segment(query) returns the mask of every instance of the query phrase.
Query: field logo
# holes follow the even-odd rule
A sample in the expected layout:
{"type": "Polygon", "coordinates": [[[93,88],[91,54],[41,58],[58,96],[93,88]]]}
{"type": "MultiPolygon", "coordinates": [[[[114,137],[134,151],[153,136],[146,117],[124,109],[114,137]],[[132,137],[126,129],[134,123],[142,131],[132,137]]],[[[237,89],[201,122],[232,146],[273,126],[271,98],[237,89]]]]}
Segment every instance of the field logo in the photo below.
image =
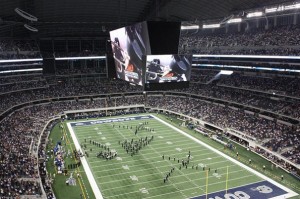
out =
{"type": "Polygon", "coordinates": [[[219,179],[221,179],[222,176],[221,175],[217,173],[213,173],[213,176],[219,179]]]}
{"type": "MultiPolygon", "coordinates": [[[[284,194],[289,193],[267,181],[262,181],[255,183],[239,187],[236,187],[232,189],[228,190],[228,193],[224,193],[224,191],[215,192],[208,195],[208,199],[256,199],[277,198],[284,198],[284,194]]],[[[194,197],[193,199],[206,199],[205,195],[201,195],[203,196],[194,197]]],[[[215,173],[217,174],[212,175],[217,177],[217,175],[219,174],[215,173]]]]}
{"type": "Polygon", "coordinates": [[[273,189],[267,186],[263,185],[259,186],[255,188],[254,188],[251,190],[258,191],[261,193],[268,194],[268,193],[272,193],[273,191],[273,189]]]}
{"type": "Polygon", "coordinates": [[[135,181],[139,181],[138,180],[137,176],[133,175],[134,176],[130,176],[131,180],[135,181]]]}
{"type": "Polygon", "coordinates": [[[146,188],[142,188],[138,190],[140,191],[140,192],[144,194],[149,194],[148,190],[146,188]]]}
{"type": "Polygon", "coordinates": [[[199,163],[198,166],[204,168],[202,167],[206,167],[206,165],[202,163],[199,163]]]}
{"type": "MultiPolygon", "coordinates": [[[[104,119],[93,121],[78,122],[78,123],[73,122],[72,121],[71,126],[83,126],[87,125],[87,126],[89,125],[102,124],[116,122],[121,122],[134,120],[149,119],[154,118],[151,116],[137,116],[135,117],[118,118],[112,119],[104,119]]],[[[93,129],[98,130],[97,126],[96,128],[93,129]]]]}
{"type": "Polygon", "coordinates": [[[66,182],[69,184],[67,185],[76,186],[76,180],[73,176],[73,172],[71,172],[70,176],[67,180],[66,182]]]}

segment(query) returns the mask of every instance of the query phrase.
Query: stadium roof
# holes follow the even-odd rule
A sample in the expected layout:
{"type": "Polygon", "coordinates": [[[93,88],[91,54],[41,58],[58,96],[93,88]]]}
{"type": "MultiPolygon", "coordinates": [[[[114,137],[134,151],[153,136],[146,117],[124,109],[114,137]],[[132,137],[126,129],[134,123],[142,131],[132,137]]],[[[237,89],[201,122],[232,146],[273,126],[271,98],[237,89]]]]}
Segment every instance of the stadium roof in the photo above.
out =
{"type": "Polygon", "coordinates": [[[107,35],[108,30],[141,21],[148,20],[177,21],[200,21],[210,19],[223,18],[233,13],[254,8],[258,8],[279,3],[289,2],[286,0],[1,0],[0,3],[1,10],[0,15],[0,36],[23,36],[31,32],[23,27],[25,23],[38,29],[39,33],[33,33],[42,37],[61,36],[96,36],[107,35]],[[16,7],[38,18],[38,22],[29,22],[20,16],[15,11],[16,7]]]}

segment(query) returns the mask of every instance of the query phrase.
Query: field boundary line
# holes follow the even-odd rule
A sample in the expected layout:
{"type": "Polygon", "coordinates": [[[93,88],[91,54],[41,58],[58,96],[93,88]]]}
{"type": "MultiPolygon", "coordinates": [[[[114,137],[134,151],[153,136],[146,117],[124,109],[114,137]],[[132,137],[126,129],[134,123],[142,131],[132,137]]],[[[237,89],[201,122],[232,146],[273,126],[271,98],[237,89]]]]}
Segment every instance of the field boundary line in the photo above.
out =
{"type": "MultiPolygon", "coordinates": [[[[86,174],[89,182],[94,193],[96,199],[103,199],[103,197],[97,184],[90,168],[85,157],[82,157],[81,160],[81,162],[85,171],[86,174]]],[[[71,123],[67,123],[67,126],[73,140],[73,142],[75,146],[76,150],[81,150],[81,149],[80,145],[72,128],[70,124],[71,123]]]]}
{"type": "MultiPolygon", "coordinates": [[[[220,161],[207,164],[205,165],[218,164],[216,163],[228,162],[228,160],[224,161],[220,161]]],[[[89,164],[92,169],[94,168],[98,168],[103,166],[94,165],[96,166],[91,166],[91,163],[89,164]]],[[[148,165],[146,164],[136,164],[134,165],[132,166],[139,166],[148,165]]],[[[164,160],[160,160],[158,161],[154,162],[156,163],[161,163],[166,161],[164,160]]],[[[121,162],[119,163],[125,164],[130,163],[130,161],[123,161],[125,162],[121,162]]],[[[220,158],[220,156],[216,157],[214,157],[208,160],[210,160],[220,158]]],[[[158,158],[156,157],[154,158],[148,158],[148,160],[154,160],[158,158]]],[[[107,164],[107,166],[114,166],[117,164],[113,163],[115,164],[107,164]]],[[[171,160],[167,160],[174,163],[173,158],[171,160]]],[[[99,160],[98,162],[96,161],[92,162],[95,163],[99,163],[99,160]]],[[[180,164],[181,162],[180,160],[180,163],[177,163],[177,161],[175,161],[176,164],[180,164]]],[[[194,156],[192,157],[196,157],[198,156],[194,156]]],[[[201,162],[197,164],[203,163],[201,162]]],[[[115,169],[110,169],[113,170],[115,169]]],[[[207,160],[206,158],[205,160],[207,160]]],[[[195,165],[196,167],[196,164],[195,165]]]]}
{"type": "MultiPolygon", "coordinates": [[[[163,178],[164,174],[161,170],[160,172],[160,169],[154,166],[153,163],[146,158],[145,157],[141,152],[139,153],[142,157],[143,156],[144,159],[150,163],[153,167],[154,168],[162,175],[163,178]]],[[[177,190],[181,193],[180,194],[186,198],[187,197],[175,184],[177,183],[172,183],[172,186],[177,190]]],[[[116,129],[119,134],[124,138],[126,137],[117,129],[116,129]]],[[[128,129],[129,131],[131,130],[129,129],[128,129]]],[[[171,179],[170,182],[172,182],[171,179]]]]}
{"type": "MultiPolygon", "coordinates": [[[[173,192],[185,191],[193,189],[197,189],[198,187],[198,189],[202,187],[203,187],[204,189],[205,185],[200,186],[198,185],[196,186],[195,186],[185,189],[175,191],[173,192]]],[[[140,191],[131,191],[133,192],[127,192],[122,194],[112,195],[114,196],[109,196],[106,198],[110,198],[122,195],[124,194],[124,195],[138,192],[140,191]]],[[[241,176],[243,177],[234,178],[233,181],[238,180],[249,177],[254,174],[250,174],[252,175],[241,176]]],[[[226,181],[218,181],[210,184],[210,185],[221,184],[219,183],[223,183],[226,181]]],[[[150,188],[147,190],[152,190],[157,189],[162,187],[152,187],[154,188],[150,188]]],[[[176,185],[178,185],[184,183],[186,183],[186,181],[178,183],[172,183],[176,185]]],[[[148,198],[155,197],[160,195],[162,194],[160,194],[156,195],[147,197],[144,198],[148,198]]],[[[256,183],[258,182],[254,182],[252,183],[256,183]]],[[[261,182],[261,181],[257,181],[260,182],[261,182]]],[[[263,181],[265,180],[261,180],[263,181]]]]}
{"type": "MultiPolygon", "coordinates": [[[[119,188],[131,186],[132,185],[125,185],[127,186],[122,186],[110,188],[103,189],[103,191],[110,189],[114,189],[119,188]]],[[[140,183],[139,181],[139,184],[143,184],[151,182],[160,181],[162,181],[157,179],[155,180],[147,181],[140,183]]],[[[242,170],[236,170],[232,172],[231,172],[228,174],[238,173],[242,171],[244,171],[244,169],[240,169],[242,170]]],[[[106,183],[106,184],[118,182],[123,180],[125,179],[120,179],[122,180],[115,180],[108,183],[106,183]]],[[[174,176],[171,178],[176,178],[183,177],[183,175],[176,175],[178,176],[174,176]]],[[[148,174],[150,175],[138,176],[141,178],[152,175],[153,174],[148,174]]],[[[195,173],[191,173],[189,174],[185,174],[186,176],[195,175],[195,173]]],[[[182,181],[179,183],[176,184],[180,184],[188,182],[190,181],[188,181],[182,181]]],[[[206,177],[202,178],[197,178],[197,180],[201,180],[206,179],[206,177]]],[[[209,176],[208,178],[214,178],[214,176],[209,176]]],[[[225,166],[224,168],[226,168],[225,166]]],[[[197,186],[199,186],[198,184],[197,186]]]]}
{"type": "Polygon", "coordinates": [[[165,121],[151,114],[150,115],[157,120],[173,129],[178,132],[182,134],[196,142],[206,147],[216,153],[231,161],[236,164],[245,169],[267,181],[289,193],[279,196],[282,197],[287,197],[287,198],[291,197],[298,196],[298,194],[290,189],[284,186],[270,178],[249,167],[238,161],[216,149],[205,143],[201,141],[189,134],[179,129],[165,121]]]}

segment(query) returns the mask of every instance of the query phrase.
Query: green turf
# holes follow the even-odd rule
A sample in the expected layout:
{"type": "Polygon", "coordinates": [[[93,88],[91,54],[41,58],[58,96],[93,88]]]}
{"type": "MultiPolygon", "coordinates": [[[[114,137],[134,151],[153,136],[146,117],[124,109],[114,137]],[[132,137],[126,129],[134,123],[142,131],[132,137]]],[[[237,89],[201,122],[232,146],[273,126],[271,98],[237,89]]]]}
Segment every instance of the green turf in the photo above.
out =
{"type": "MultiPolygon", "coordinates": [[[[173,115],[157,114],[156,113],[156,117],[161,119],[170,124],[174,125],[181,130],[189,134],[207,144],[232,157],[255,170],[280,183],[294,191],[300,194],[300,180],[295,177],[289,173],[282,169],[274,166],[272,167],[272,163],[264,158],[250,151],[243,147],[238,144],[233,144],[236,148],[235,151],[229,150],[224,151],[221,144],[208,137],[198,133],[193,130],[190,130],[185,127],[177,125],[183,122],[173,115]],[[236,159],[236,151],[239,152],[239,159],[236,159]],[[248,161],[250,159],[253,161],[250,165],[248,161]],[[263,170],[263,165],[265,165],[267,169],[263,170]],[[282,175],[284,176],[284,180],[280,180],[282,175]],[[172,121],[169,119],[172,118],[172,121]]],[[[300,199],[300,195],[290,198],[293,199],[300,199]]],[[[225,137],[224,141],[228,141],[225,137]]]]}
{"type": "MultiPolygon", "coordinates": [[[[56,198],[61,199],[79,199],[86,198],[93,199],[95,198],[90,186],[87,178],[84,171],[81,167],[76,170],[69,170],[69,174],[66,176],[61,174],[57,174],[56,170],[55,169],[53,161],[54,161],[53,156],[50,151],[52,150],[57,142],[57,141],[61,141],[63,145],[65,145],[66,149],[70,150],[75,148],[72,140],[70,140],[70,143],[65,143],[67,142],[61,140],[62,135],[63,135],[60,128],[60,124],[58,124],[52,129],[51,133],[49,137],[52,141],[49,141],[47,148],[46,148],[50,157],[49,161],[47,163],[47,170],[49,174],[53,179],[54,179],[52,188],[53,188],[56,198]],[[66,186],[65,182],[66,182],[67,178],[69,178],[72,171],[76,180],[76,186],[66,186]],[[80,179],[77,178],[75,172],[79,172],[81,177],[80,178],[80,179]],[[84,183],[82,185],[83,188],[81,189],[79,184],[79,180],[84,183]],[[56,176],[53,178],[53,174],[56,176]]],[[[68,158],[63,159],[65,160],[65,165],[70,164],[75,162],[73,158],[68,157],[68,158]]]]}
{"type": "MultiPolygon", "coordinates": [[[[217,142],[192,130],[190,130],[185,127],[177,126],[178,128],[187,133],[207,144],[221,151],[234,158],[236,158],[236,151],[240,154],[237,160],[241,162],[255,170],[260,172],[274,180],[300,194],[300,180],[288,173],[282,169],[273,165],[273,168],[271,162],[253,152],[247,150],[246,148],[234,143],[232,144],[236,147],[235,151],[229,150],[223,150],[220,143],[217,142]],[[281,175],[284,175],[284,180],[281,180],[281,175]],[[253,160],[251,164],[249,164],[249,159],[253,160]],[[265,170],[263,170],[263,165],[267,166],[265,170]]],[[[161,114],[155,115],[165,121],[171,124],[178,124],[182,122],[175,117],[172,117],[172,122],[170,120],[171,117],[161,114]]],[[[228,141],[225,137],[224,141],[228,141]]],[[[299,199],[300,197],[293,197],[299,199]]]]}
{"type": "MultiPolygon", "coordinates": [[[[226,179],[227,167],[229,168],[228,183],[228,188],[240,186],[256,182],[263,180],[248,171],[181,134],[153,118],[148,120],[128,121],[115,123],[115,128],[110,124],[100,124],[88,126],[73,127],[79,143],[87,145],[87,149],[89,156],[87,160],[102,194],[106,198],[186,198],[205,194],[206,184],[206,171],[203,171],[202,166],[206,164],[206,169],[210,168],[210,172],[208,172],[208,192],[214,192],[225,189],[226,185],[226,179]],[[149,145],[144,147],[138,154],[131,157],[118,143],[119,141],[144,138],[147,136],[150,137],[153,135],[154,139],[149,145]],[[89,143],[89,139],[99,142],[103,144],[107,143],[111,144],[110,148],[117,150],[119,156],[123,160],[106,160],[97,158],[96,154],[104,149],[99,148],[89,143]],[[134,136],[135,126],[144,121],[149,121],[148,127],[155,129],[155,133],[145,131],[141,131],[134,136]],[[187,168],[178,169],[182,159],[186,159],[189,151],[191,151],[192,159],[187,168]],[[164,184],[163,179],[173,166],[175,170],[171,175],[168,182],[164,184]],[[132,126],[133,129],[122,128],[124,126],[132,126]],[[137,176],[137,181],[130,178],[137,176]],[[126,165],[130,169],[123,169],[126,165]],[[194,168],[199,165],[198,170],[194,168]],[[121,128],[117,127],[120,123],[121,128]],[[176,162],[179,158],[180,163],[176,162]],[[166,158],[163,160],[162,155],[166,158]],[[89,151],[92,147],[92,152],[89,151]]],[[[222,146],[218,145],[221,151],[222,146]]]]}
{"type": "MultiPolygon", "coordinates": [[[[244,148],[236,145],[238,152],[239,150],[240,157],[239,161],[240,161],[256,170],[263,173],[269,177],[275,180],[297,192],[300,193],[300,184],[298,180],[279,168],[274,167],[272,171],[270,163],[263,158],[253,153],[248,151],[244,148]],[[252,163],[250,166],[247,161],[250,157],[252,159],[252,163]],[[262,165],[266,165],[266,171],[262,171],[262,165]],[[284,180],[282,181],[279,177],[284,174],[284,180]]],[[[74,187],[64,185],[67,177],[62,175],[56,175],[53,185],[53,188],[57,198],[60,199],[66,199],[73,198],[71,199],[84,198],[79,195],[83,193],[78,184],[74,187]]],[[[192,135],[203,142],[223,152],[222,145],[200,134],[188,129],[184,127],[178,126],[180,121],[173,117],[173,122],[167,119],[169,117],[164,115],[159,114],[155,114],[156,116],[165,121],[192,135]]],[[[95,198],[82,168],[80,168],[80,172],[86,189],[85,194],[85,198],[95,198]]],[[[50,137],[53,141],[52,143],[55,143],[60,140],[61,133],[57,125],[51,132],[50,137]]],[[[50,174],[54,173],[53,164],[53,159],[51,158],[47,165],[47,169],[50,174]]],[[[235,153],[229,150],[225,150],[226,154],[235,158],[235,153]]],[[[55,145],[50,142],[47,147],[49,151],[55,145]]],[[[68,149],[72,146],[74,148],[73,142],[70,138],[70,144],[67,144],[68,149]]],[[[168,198],[168,196],[172,197],[172,194],[168,195],[163,195],[162,198],[168,198]]],[[[72,162],[72,159],[67,158],[66,161],[68,162],[72,162]]],[[[292,199],[299,199],[300,197],[297,196],[292,199]]],[[[178,196],[178,192],[174,193],[180,198],[184,198],[178,196]]],[[[145,194],[141,196],[146,197],[145,194]]],[[[79,121],[84,121],[83,119],[79,121]]],[[[170,179],[172,180],[172,175],[170,179]]]]}

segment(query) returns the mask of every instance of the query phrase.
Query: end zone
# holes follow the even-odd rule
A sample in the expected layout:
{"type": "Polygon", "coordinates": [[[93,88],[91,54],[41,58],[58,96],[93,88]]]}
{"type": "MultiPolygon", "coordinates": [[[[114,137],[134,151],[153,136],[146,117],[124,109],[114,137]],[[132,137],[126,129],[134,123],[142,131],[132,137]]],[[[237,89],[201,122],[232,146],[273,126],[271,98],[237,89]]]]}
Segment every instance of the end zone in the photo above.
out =
{"type": "MultiPolygon", "coordinates": [[[[262,181],[260,182],[254,183],[247,185],[234,188],[228,190],[227,193],[225,191],[221,191],[213,193],[208,194],[207,198],[212,199],[219,199],[226,198],[241,199],[239,198],[248,199],[252,198],[256,199],[260,199],[273,198],[271,199],[280,198],[287,198],[289,197],[288,192],[267,181],[262,181]]],[[[202,195],[202,196],[193,197],[192,199],[206,199],[206,195],[202,195]]]]}
{"type": "MultiPolygon", "coordinates": [[[[210,146],[204,143],[185,132],[168,123],[157,117],[153,115],[144,115],[140,116],[134,116],[124,117],[109,119],[102,119],[87,121],[76,122],[72,122],[66,123],[74,143],[76,150],[81,149],[80,145],[74,132],[72,127],[81,126],[87,126],[97,124],[119,122],[134,120],[145,119],[155,119],[166,125],[196,142],[202,145],[220,155],[249,171],[263,179],[263,181],[258,182],[250,184],[229,189],[226,194],[224,190],[213,193],[209,193],[207,198],[212,199],[221,199],[225,198],[240,199],[248,199],[252,198],[257,199],[264,199],[268,198],[273,199],[280,199],[293,197],[298,195],[298,194],[286,187],[264,175],[247,166],[225,154],[210,146]]],[[[95,195],[96,199],[103,199],[103,195],[102,195],[89,166],[85,157],[82,157],[82,164],[85,171],[90,184],[95,195]]],[[[206,198],[206,195],[202,195],[193,197],[191,198],[195,199],[202,199],[206,198]]]]}
{"type": "MultiPolygon", "coordinates": [[[[85,157],[83,157],[82,156],[81,161],[82,164],[92,189],[96,199],[103,199],[103,197],[96,182],[91,170],[89,166],[85,157]]],[[[67,126],[74,143],[76,150],[81,150],[81,149],[80,145],[72,128],[70,123],[67,123],[67,126]]]]}
{"type": "MultiPolygon", "coordinates": [[[[273,196],[270,192],[270,197],[269,197],[265,195],[261,195],[257,194],[257,192],[253,191],[252,192],[253,194],[256,193],[255,195],[251,197],[252,196],[246,197],[239,197],[233,194],[228,197],[225,197],[224,194],[221,196],[216,195],[212,194],[212,197],[209,197],[209,199],[219,199],[226,198],[241,199],[239,198],[248,199],[252,198],[257,199],[264,199],[268,198],[277,199],[289,198],[291,197],[298,196],[298,194],[290,189],[273,180],[266,176],[249,167],[234,159],[227,155],[208,145],[202,142],[194,137],[183,131],[168,123],[157,117],[153,115],[150,115],[157,120],[189,138],[198,143],[202,145],[220,155],[240,166],[251,172],[265,180],[261,182],[258,183],[265,183],[266,186],[268,186],[274,190],[274,194],[273,196]]],[[[233,188],[233,192],[235,189],[243,191],[244,190],[248,189],[250,185],[245,185],[247,186],[242,186],[237,188],[233,188]]],[[[195,199],[202,199],[203,197],[201,196],[196,196],[195,199]]],[[[216,192],[220,194],[225,192],[224,191],[216,192]]],[[[205,194],[204,198],[206,198],[205,194]]],[[[254,186],[253,183],[252,186],[254,186]]],[[[231,189],[228,190],[231,191],[231,189]]]]}

